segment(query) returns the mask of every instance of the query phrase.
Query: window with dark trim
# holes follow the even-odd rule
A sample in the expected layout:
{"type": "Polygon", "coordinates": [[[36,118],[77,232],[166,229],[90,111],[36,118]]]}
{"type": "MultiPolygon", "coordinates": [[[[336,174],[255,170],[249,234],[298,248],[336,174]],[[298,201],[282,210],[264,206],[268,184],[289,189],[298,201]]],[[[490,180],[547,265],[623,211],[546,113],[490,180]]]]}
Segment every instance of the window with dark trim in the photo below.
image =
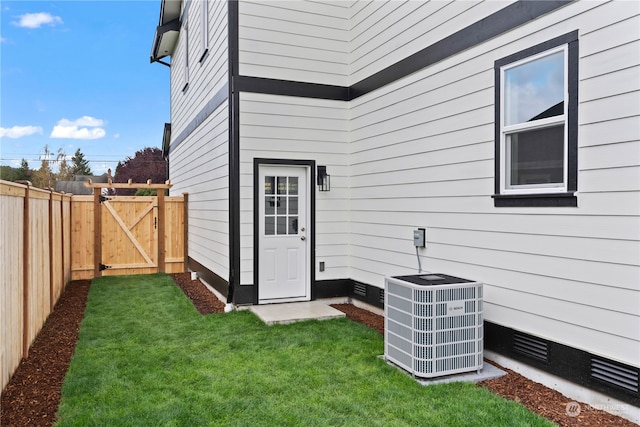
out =
{"type": "Polygon", "coordinates": [[[496,207],[577,206],[577,141],[578,123],[577,119],[578,99],[578,32],[574,31],[504,58],[495,62],[495,186],[494,203],[496,207]]]}
{"type": "Polygon", "coordinates": [[[199,62],[202,63],[206,58],[208,54],[209,48],[209,0],[205,0],[200,2],[202,7],[201,14],[201,26],[202,42],[203,52],[200,58],[199,62]]]}
{"type": "Polygon", "coordinates": [[[188,10],[189,3],[187,3],[184,11],[182,20],[183,24],[183,32],[185,40],[184,61],[183,60],[184,66],[183,70],[185,83],[182,90],[184,94],[188,88],[189,84],[189,30],[188,13],[187,8],[188,10]]]}

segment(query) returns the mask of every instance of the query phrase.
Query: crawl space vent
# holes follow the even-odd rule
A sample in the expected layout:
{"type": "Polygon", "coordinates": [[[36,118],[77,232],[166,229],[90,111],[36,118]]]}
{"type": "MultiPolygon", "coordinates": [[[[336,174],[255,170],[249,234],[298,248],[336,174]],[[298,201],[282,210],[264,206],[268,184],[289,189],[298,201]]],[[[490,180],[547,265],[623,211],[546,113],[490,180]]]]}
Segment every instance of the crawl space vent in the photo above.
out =
{"type": "Polygon", "coordinates": [[[523,334],[519,333],[514,333],[514,344],[513,349],[517,352],[534,358],[546,362],[548,361],[548,349],[546,341],[523,334]]]}
{"type": "Polygon", "coordinates": [[[608,361],[594,357],[591,357],[591,376],[597,379],[635,393],[638,393],[639,389],[638,371],[630,369],[608,361]]]}
{"type": "Polygon", "coordinates": [[[354,286],[354,294],[357,295],[361,296],[366,297],[366,285],[359,283],[355,283],[354,286]]]}

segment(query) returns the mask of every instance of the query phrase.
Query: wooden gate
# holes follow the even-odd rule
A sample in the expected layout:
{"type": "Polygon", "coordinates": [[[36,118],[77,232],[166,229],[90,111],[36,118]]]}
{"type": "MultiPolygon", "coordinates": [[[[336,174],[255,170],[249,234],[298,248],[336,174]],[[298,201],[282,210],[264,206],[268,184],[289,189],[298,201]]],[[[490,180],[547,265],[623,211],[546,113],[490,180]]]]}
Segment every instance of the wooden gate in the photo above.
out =
{"type": "Polygon", "coordinates": [[[71,213],[72,217],[72,280],[87,279],[104,275],[149,274],[160,272],[172,273],[185,271],[186,243],[186,195],[169,197],[164,195],[164,189],[171,184],[109,184],[90,184],[94,189],[94,196],[73,196],[71,213]],[[126,188],[130,185],[139,188],[158,188],[158,196],[102,196],[102,188],[126,188]]]}
{"type": "Polygon", "coordinates": [[[101,224],[101,259],[99,263],[99,271],[108,269],[110,274],[126,274],[132,271],[153,273],[158,271],[158,205],[157,197],[103,197],[100,205],[102,219],[101,224]]]}

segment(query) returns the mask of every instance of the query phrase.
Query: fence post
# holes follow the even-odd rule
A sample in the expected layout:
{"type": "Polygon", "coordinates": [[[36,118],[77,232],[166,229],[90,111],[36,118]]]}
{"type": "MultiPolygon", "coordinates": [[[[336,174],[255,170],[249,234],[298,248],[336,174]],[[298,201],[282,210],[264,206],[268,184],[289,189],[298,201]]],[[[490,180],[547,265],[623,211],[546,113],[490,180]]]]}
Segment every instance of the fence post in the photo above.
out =
{"type": "Polygon", "coordinates": [[[101,188],[94,188],[94,277],[101,277],[100,265],[102,261],[102,256],[101,252],[102,248],[101,241],[101,206],[100,202],[101,188]]]}
{"type": "Polygon", "coordinates": [[[188,257],[189,259],[188,252],[188,203],[189,193],[185,192],[183,195],[183,240],[184,272],[188,272],[189,268],[188,267],[188,257]]]}
{"type": "Polygon", "coordinates": [[[49,189],[50,193],[48,209],[49,242],[49,285],[50,307],[50,312],[52,311],[55,304],[54,277],[54,242],[53,229],[54,225],[53,214],[53,189],[49,189]]]}
{"type": "Polygon", "coordinates": [[[158,188],[157,191],[158,213],[158,238],[157,242],[158,246],[158,258],[157,262],[158,266],[158,273],[165,273],[165,204],[165,190],[158,188]]]}
{"type": "Polygon", "coordinates": [[[29,349],[29,292],[30,282],[29,278],[30,274],[30,205],[30,184],[25,182],[25,194],[23,206],[23,352],[23,357],[27,357],[29,349]]]}

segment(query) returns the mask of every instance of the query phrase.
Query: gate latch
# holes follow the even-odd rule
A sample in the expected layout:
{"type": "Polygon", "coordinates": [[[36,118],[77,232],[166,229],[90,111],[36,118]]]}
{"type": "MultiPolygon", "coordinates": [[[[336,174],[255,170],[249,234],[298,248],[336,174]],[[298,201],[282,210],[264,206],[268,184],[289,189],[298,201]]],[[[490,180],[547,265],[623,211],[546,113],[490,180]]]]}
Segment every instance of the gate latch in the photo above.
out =
{"type": "Polygon", "coordinates": [[[103,264],[104,263],[100,263],[99,266],[99,271],[104,271],[104,270],[112,268],[112,266],[103,264]]]}
{"type": "Polygon", "coordinates": [[[109,197],[107,197],[101,194],[99,197],[99,202],[102,203],[106,201],[111,200],[111,198],[109,197]]]}

